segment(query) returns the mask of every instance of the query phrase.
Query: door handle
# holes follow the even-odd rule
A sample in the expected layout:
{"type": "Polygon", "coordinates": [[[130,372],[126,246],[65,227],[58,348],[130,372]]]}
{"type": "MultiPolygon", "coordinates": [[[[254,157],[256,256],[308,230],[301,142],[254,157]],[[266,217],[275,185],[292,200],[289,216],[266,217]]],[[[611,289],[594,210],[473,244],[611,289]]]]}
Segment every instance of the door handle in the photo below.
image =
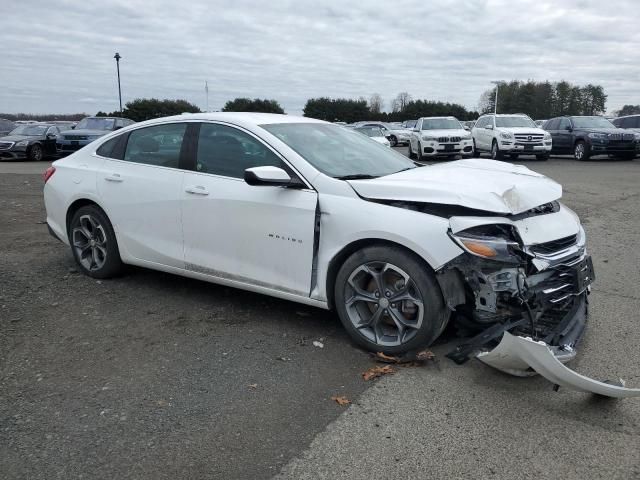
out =
{"type": "Polygon", "coordinates": [[[123,180],[123,178],[117,173],[113,173],[105,177],[106,182],[107,181],[114,182],[122,182],[123,180]]]}
{"type": "Polygon", "coordinates": [[[199,185],[195,185],[191,186],[187,186],[185,189],[185,192],[192,194],[205,196],[209,195],[209,191],[203,186],[199,185]]]}

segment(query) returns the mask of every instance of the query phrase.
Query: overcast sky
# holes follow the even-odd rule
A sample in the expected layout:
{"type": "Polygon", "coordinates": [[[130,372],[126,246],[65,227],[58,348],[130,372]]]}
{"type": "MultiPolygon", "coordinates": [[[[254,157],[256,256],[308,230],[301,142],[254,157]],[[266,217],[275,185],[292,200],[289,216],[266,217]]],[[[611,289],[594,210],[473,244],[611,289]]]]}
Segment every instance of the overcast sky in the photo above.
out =
{"type": "Polygon", "coordinates": [[[475,110],[481,93],[491,86],[490,80],[530,79],[602,84],[608,96],[607,111],[616,110],[624,104],[640,104],[640,0],[512,0],[330,1],[316,0],[181,0],[125,0],[77,1],[5,0],[1,32],[3,60],[0,69],[0,112],[59,113],[110,111],[118,109],[115,52],[120,52],[123,103],[138,97],[183,98],[205,109],[204,82],[208,79],[210,110],[220,109],[227,100],[240,96],[277,99],[289,114],[300,114],[307,98],[322,96],[356,98],[378,92],[385,99],[385,110],[396,93],[407,90],[414,98],[457,102],[475,110]]]}

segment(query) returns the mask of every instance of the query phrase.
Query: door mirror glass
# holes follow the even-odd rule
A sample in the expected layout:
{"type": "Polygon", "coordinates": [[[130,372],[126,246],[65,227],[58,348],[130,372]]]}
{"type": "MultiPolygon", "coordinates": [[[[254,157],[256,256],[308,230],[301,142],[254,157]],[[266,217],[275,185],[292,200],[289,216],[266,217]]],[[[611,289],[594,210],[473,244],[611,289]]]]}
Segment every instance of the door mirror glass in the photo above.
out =
{"type": "Polygon", "coordinates": [[[282,168],[271,166],[260,166],[246,169],[244,172],[244,179],[247,184],[255,186],[291,186],[302,183],[297,179],[292,179],[288,173],[282,168]]]}

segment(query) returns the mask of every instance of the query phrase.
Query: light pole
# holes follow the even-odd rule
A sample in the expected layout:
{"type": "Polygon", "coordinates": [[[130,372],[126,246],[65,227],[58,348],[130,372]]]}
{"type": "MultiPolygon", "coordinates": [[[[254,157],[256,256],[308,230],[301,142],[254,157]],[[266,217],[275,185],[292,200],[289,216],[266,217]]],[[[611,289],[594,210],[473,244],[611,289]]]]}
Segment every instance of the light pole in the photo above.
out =
{"type": "Polygon", "coordinates": [[[121,57],[117,51],[114,56],[115,61],[116,59],[117,69],[118,88],[119,96],[119,100],[120,114],[122,114],[122,106],[121,89],[120,80],[119,65],[119,61],[121,57]]]}
{"type": "Polygon", "coordinates": [[[492,81],[491,83],[495,85],[496,87],[495,99],[494,106],[494,115],[497,115],[498,94],[498,92],[499,86],[501,82],[499,81],[492,81]]]}

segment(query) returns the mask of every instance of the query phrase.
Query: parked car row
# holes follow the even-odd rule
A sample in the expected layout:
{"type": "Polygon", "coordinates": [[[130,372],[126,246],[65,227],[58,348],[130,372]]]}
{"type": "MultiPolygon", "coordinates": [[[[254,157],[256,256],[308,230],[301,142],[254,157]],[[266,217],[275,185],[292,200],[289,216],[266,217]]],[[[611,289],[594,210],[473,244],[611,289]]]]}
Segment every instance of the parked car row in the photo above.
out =
{"type": "Polygon", "coordinates": [[[48,157],[64,156],[77,150],[108,133],[135,123],[131,120],[117,117],[86,117],[76,125],[75,122],[58,121],[54,122],[37,122],[25,121],[19,124],[5,120],[0,119],[0,160],[5,159],[13,160],[24,159],[39,161],[48,157]]]}

